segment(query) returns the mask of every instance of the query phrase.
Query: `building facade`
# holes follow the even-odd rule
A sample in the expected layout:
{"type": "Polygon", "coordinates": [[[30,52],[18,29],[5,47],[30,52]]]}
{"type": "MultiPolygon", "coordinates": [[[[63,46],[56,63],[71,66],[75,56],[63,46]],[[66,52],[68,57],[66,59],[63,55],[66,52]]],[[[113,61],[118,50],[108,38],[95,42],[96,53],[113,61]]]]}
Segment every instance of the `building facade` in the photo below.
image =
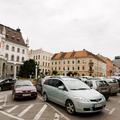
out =
{"type": "Polygon", "coordinates": [[[28,49],[27,44],[25,44],[24,40],[21,33],[20,29],[17,29],[15,30],[11,28],[4,25],[0,24],[0,77],[4,78],[7,77],[12,77],[16,78],[17,73],[19,72],[20,66],[20,65],[24,63],[22,62],[28,59],[28,49]]]}
{"type": "Polygon", "coordinates": [[[29,53],[29,59],[34,59],[36,62],[38,66],[39,72],[45,74],[50,74],[50,64],[51,58],[53,54],[45,51],[41,49],[36,49],[38,50],[30,50],[29,53]]]}
{"type": "Polygon", "coordinates": [[[51,60],[51,71],[54,72],[52,71],[56,71],[61,75],[65,75],[69,73],[69,72],[74,73],[77,75],[82,76],[106,76],[106,63],[96,55],[95,55],[92,53],[84,49],[85,50],[80,51],[64,52],[62,52],[54,54],[51,60]]]}
{"type": "Polygon", "coordinates": [[[103,56],[99,54],[97,56],[101,58],[102,60],[106,62],[106,76],[112,76],[113,72],[113,64],[112,60],[111,60],[107,57],[103,56]]]}

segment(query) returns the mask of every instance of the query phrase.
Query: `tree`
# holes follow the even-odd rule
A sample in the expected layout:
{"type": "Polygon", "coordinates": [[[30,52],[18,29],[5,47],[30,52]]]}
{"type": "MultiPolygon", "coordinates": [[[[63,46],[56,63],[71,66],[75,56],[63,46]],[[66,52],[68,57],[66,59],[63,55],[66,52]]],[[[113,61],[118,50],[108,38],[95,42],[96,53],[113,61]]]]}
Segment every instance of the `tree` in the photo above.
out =
{"type": "Polygon", "coordinates": [[[70,70],[67,74],[67,76],[73,76],[73,72],[71,71],[70,70]]]}
{"type": "Polygon", "coordinates": [[[21,77],[29,78],[31,74],[32,75],[35,75],[35,71],[36,63],[34,60],[30,59],[30,60],[25,61],[23,65],[21,65],[19,75],[21,77]]]}
{"type": "Polygon", "coordinates": [[[55,69],[53,72],[52,70],[52,75],[57,75],[58,73],[55,69]]]}

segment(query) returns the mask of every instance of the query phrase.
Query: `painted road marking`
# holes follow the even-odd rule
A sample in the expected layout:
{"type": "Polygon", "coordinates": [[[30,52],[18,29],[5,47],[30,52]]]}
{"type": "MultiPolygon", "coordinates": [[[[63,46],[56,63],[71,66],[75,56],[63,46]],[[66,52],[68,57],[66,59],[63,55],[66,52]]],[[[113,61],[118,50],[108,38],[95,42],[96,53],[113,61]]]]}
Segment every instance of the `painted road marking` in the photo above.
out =
{"type": "Polygon", "coordinates": [[[70,119],[58,110],[54,107],[48,103],[47,103],[49,106],[57,112],[63,117],[67,120],[71,120],[70,119]]]}
{"type": "Polygon", "coordinates": [[[17,108],[19,106],[17,105],[7,110],[6,112],[10,113],[11,112],[17,108]]]}
{"type": "Polygon", "coordinates": [[[44,101],[42,97],[41,98],[39,94],[38,97],[41,101],[44,101]]]}
{"type": "Polygon", "coordinates": [[[110,116],[116,109],[117,108],[113,108],[109,113],[110,116]]]}
{"type": "Polygon", "coordinates": [[[6,95],[4,100],[4,104],[1,106],[5,107],[7,102],[7,95],[6,95]]]}
{"type": "Polygon", "coordinates": [[[56,113],[55,114],[54,120],[59,120],[60,119],[60,115],[56,113]]]}
{"type": "Polygon", "coordinates": [[[40,108],[40,110],[36,115],[33,120],[39,120],[39,119],[47,107],[46,103],[42,108],[41,110],[40,108]]]}
{"type": "Polygon", "coordinates": [[[0,111],[0,113],[1,113],[11,118],[13,118],[17,120],[23,120],[25,119],[19,118],[17,117],[7,113],[3,111],[0,111]]]}
{"type": "Polygon", "coordinates": [[[35,105],[33,104],[30,105],[19,114],[18,117],[21,117],[27,112],[35,105]]]}

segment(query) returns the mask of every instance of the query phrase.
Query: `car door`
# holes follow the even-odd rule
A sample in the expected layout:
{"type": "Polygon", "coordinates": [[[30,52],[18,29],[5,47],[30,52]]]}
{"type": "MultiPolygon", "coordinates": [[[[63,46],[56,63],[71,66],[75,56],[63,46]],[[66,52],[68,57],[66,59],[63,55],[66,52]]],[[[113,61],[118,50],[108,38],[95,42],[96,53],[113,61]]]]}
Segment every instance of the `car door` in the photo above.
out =
{"type": "Polygon", "coordinates": [[[43,85],[43,94],[45,92],[47,95],[49,100],[54,101],[54,97],[53,99],[54,95],[53,97],[54,93],[53,80],[54,79],[49,79],[45,80],[45,81],[43,85]]]}
{"type": "Polygon", "coordinates": [[[65,102],[67,98],[67,93],[68,93],[66,88],[62,81],[61,81],[57,79],[52,80],[55,82],[53,82],[54,84],[54,92],[53,96],[55,101],[53,102],[55,102],[63,106],[64,106],[65,102]],[[60,89],[60,87],[61,85],[63,89],[60,89]]]}

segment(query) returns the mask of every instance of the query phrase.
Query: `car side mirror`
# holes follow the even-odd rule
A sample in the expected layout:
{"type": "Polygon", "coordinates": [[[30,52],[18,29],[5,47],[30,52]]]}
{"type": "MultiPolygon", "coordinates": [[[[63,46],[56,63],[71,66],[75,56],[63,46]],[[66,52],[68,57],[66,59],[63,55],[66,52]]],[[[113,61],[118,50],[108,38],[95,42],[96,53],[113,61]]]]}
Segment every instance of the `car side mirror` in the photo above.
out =
{"type": "Polygon", "coordinates": [[[58,89],[63,90],[64,90],[64,86],[58,86],[58,89]]]}

